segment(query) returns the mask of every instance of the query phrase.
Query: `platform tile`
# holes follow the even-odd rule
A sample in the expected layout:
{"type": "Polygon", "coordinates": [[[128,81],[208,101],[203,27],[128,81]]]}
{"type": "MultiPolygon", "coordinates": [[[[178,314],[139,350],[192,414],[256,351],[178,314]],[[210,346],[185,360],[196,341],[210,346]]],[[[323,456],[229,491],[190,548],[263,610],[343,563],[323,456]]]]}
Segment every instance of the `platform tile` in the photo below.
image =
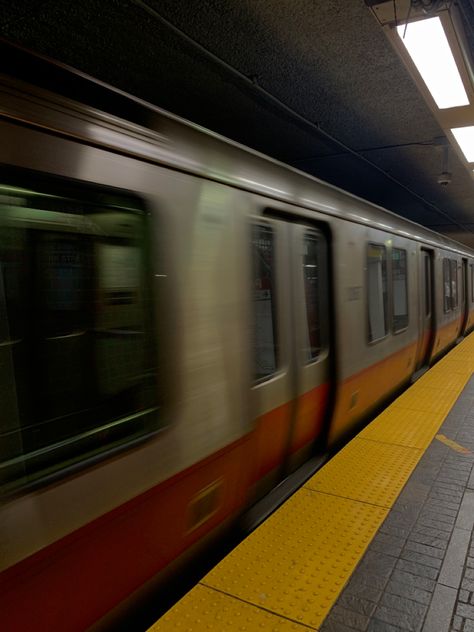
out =
{"type": "Polygon", "coordinates": [[[415,386],[406,391],[392,403],[391,408],[400,408],[416,410],[432,413],[439,413],[446,416],[454,404],[458,397],[458,393],[454,391],[446,389],[430,388],[415,384],[415,386]]]}
{"type": "Polygon", "coordinates": [[[445,414],[436,412],[426,412],[398,407],[385,409],[374,421],[364,428],[358,436],[361,438],[414,448],[425,449],[429,445],[444,419],[445,414]]]}
{"type": "Polygon", "coordinates": [[[255,632],[259,630],[271,632],[307,632],[308,628],[214,590],[198,584],[195,588],[184,597],[170,610],[150,628],[148,632],[160,632],[164,630],[177,630],[181,632],[255,632]]]}
{"type": "Polygon", "coordinates": [[[448,368],[440,367],[442,370],[435,372],[431,370],[425,373],[419,380],[419,385],[424,387],[455,391],[458,394],[460,394],[469,378],[468,372],[462,373],[451,373],[448,368]]]}
{"type": "Polygon", "coordinates": [[[309,490],[304,488],[299,491],[231,553],[202,580],[202,584],[214,588],[280,615],[317,629],[333,604],[387,513],[386,509],[309,490]]]}
{"type": "Polygon", "coordinates": [[[428,370],[434,376],[452,374],[458,374],[464,376],[470,377],[474,371],[474,366],[470,360],[466,360],[462,358],[453,358],[450,354],[445,358],[428,370]]]}
{"type": "Polygon", "coordinates": [[[384,507],[391,507],[422,455],[422,451],[413,448],[372,441],[356,437],[336,455],[319,471],[305,483],[305,488],[356,500],[384,507]]]}

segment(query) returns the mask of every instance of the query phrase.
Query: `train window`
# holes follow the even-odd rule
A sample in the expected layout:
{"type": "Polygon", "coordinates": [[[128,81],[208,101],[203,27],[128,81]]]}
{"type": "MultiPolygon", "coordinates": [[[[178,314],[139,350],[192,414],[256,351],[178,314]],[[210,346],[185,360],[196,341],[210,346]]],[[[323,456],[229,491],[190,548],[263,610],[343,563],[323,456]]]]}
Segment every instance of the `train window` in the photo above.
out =
{"type": "Polygon", "coordinates": [[[407,254],[405,250],[394,248],[392,251],[392,277],[393,299],[392,307],[393,309],[393,331],[398,332],[404,329],[408,326],[408,307],[407,284],[407,254]]]}
{"type": "Polygon", "coordinates": [[[451,306],[454,310],[458,305],[458,291],[457,268],[457,261],[452,259],[450,260],[451,272],[451,306]]]}
{"type": "Polygon", "coordinates": [[[424,252],[424,272],[425,306],[425,316],[427,317],[431,315],[431,272],[430,257],[428,253],[424,252]]]}
{"type": "Polygon", "coordinates": [[[38,177],[32,189],[0,185],[0,384],[3,395],[0,416],[0,484],[4,490],[26,484],[135,441],[157,430],[161,423],[158,411],[156,365],[152,332],[152,304],[147,277],[146,215],[138,198],[38,177]]]}
{"type": "Polygon", "coordinates": [[[444,308],[444,312],[447,312],[451,310],[451,272],[450,263],[449,259],[445,258],[443,260],[443,286],[444,308]]]}
{"type": "Polygon", "coordinates": [[[255,376],[256,380],[266,379],[277,371],[278,351],[276,324],[276,312],[275,281],[274,234],[272,228],[266,224],[258,224],[252,226],[252,239],[254,282],[254,293],[253,297],[254,313],[254,344],[255,376]]]}
{"type": "Polygon", "coordinates": [[[457,267],[457,261],[454,259],[443,258],[443,274],[444,296],[444,311],[447,312],[455,309],[458,305],[458,290],[457,267]]]}
{"type": "Polygon", "coordinates": [[[388,302],[387,281],[387,264],[386,249],[383,245],[369,244],[368,249],[368,310],[369,342],[376,341],[387,335],[388,329],[388,319],[387,306],[388,302]]]}
{"type": "Polygon", "coordinates": [[[303,267],[307,323],[308,327],[307,332],[307,340],[304,351],[307,360],[310,362],[316,359],[320,353],[321,349],[321,333],[320,302],[320,290],[319,286],[320,280],[318,241],[317,235],[309,232],[304,235],[303,252],[303,267]]]}

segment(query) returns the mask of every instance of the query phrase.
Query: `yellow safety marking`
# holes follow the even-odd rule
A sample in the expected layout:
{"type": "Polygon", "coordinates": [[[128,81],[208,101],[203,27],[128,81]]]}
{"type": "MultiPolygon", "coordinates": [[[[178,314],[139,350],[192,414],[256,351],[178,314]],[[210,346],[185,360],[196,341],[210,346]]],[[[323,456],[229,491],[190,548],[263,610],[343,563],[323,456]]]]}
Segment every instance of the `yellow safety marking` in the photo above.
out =
{"type": "Polygon", "coordinates": [[[444,414],[407,409],[391,407],[382,412],[371,424],[365,427],[358,436],[365,439],[420,449],[426,449],[432,440],[434,432],[438,430],[445,418],[444,414]]]}
{"type": "Polygon", "coordinates": [[[300,489],[286,503],[234,550],[202,580],[203,584],[217,589],[285,617],[317,629],[321,623],[387,514],[389,510],[304,489],[300,489]]]}
{"type": "Polygon", "coordinates": [[[415,386],[406,391],[398,399],[393,402],[392,407],[409,409],[435,413],[440,413],[446,416],[458,397],[458,394],[450,390],[445,390],[434,388],[429,388],[415,384],[415,386]]]}
{"type": "MultiPolygon", "coordinates": [[[[474,334],[471,334],[380,415],[316,474],[280,508],[212,570],[203,580],[152,627],[151,631],[174,630],[200,631],[275,630],[318,630],[426,448],[430,443],[474,370],[474,334]]],[[[435,438],[466,455],[469,451],[439,433],[435,438]]]]}
{"type": "Polygon", "coordinates": [[[354,439],[337,454],[314,476],[305,483],[306,488],[311,489],[384,507],[390,507],[396,499],[422,455],[421,451],[402,446],[370,441],[358,437],[354,439]]]}
{"type": "Polygon", "coordinates": [[[436,439],[454,450],[462,454],[472,454],[471,450],[446,437],[446,436],[442,434],[438,434],[435,438],[436,439]]]}
{"type": "Polygon", "coordinates": [[[456,360],[456,359],[451,360],[448,355],[445,360],[440,361],[439,365],[435,365],[429,372],[437,376],[444,376],[454,374],[464,376],[468,379],[474,371],[474,367],[472,366],[470,362],[464,362],[460,359],[456,360]]]}
{"type": "Polygon", "coordinates": [[[467,381],[470,374],[469,371],[461,373],[455,373],[449,374],[444,367],[443,370],[438,372],[429,371],[422,376],[419,381],[420,385],[425,387],[441,389],[452,390],[459,394],[463,389],[467,381]]]}
{"type": "Polygon", "coordinates": [[[271,613],[202,585],[198,585],[150,628],[150,632],[159,632],[163,630],[178,630],[182,632],[199,632],[203,631],[222,632],[239,632],[243,631],[254,632],[258,630],[265,632],[307,632],[308,628],[271,613]]]}

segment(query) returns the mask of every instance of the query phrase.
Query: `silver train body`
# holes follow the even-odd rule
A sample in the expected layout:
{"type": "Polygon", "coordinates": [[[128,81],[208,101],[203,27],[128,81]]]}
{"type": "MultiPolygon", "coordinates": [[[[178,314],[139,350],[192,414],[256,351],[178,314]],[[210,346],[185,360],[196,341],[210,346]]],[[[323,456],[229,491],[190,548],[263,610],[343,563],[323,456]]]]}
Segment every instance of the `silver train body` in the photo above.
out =
{"type": "Polygon", "coordinates": [[[109,614],[230,521],[313,455],[337,444],[378,406],[443,353],[474,326],[473,251],[322,182],[138,101],[150,117],[146,127],[4,76],[0,78],[0,251],[1,261],[0,372],[2,399],[0,542],[0,623],[3,630],[81,630],[105,620],[109,614]]]}

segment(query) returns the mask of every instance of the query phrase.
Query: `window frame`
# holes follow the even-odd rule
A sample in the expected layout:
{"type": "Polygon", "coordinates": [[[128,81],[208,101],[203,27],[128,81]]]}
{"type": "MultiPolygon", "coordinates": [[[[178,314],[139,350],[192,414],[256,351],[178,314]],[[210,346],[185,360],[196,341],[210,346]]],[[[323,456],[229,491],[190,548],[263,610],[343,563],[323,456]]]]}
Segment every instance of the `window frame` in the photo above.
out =
{"type": "Polygon", "coordinates": [[[450,259],[451,277],[451,303],[452,311],[456,311],[459,306],[459,291],[458,268],[458,263],[457,259],[450,259]]]}
{"type": "MultiPolygon", "coordinates": [[[[117,417],[110,418],[98,409],[98,421],[87,428],[77,428],[70,436],[59,437],[54,435],[54,427],[51,437],[37,448],[29,446],[25,452],[1,457],[0,470],[4,472],[0,486],[0,497],[6,498],[39,488],[108,460],[114,456],[149,441],[169,427],[169,422],[163,415],[163,399],[159,384],[154,384],[153,406],[117,412],[117,417]],[[129,424],[132,420],[146,417],[142,429],[129,424]],[[104,432],[109,434],[103,443],[94,443],[104,432]],[[47,454],[54,455],[51,460],[46,459],[47,454]]],[[[143,299],[143,331],[150,348],[148,352],[149,369],[158,377],[160,370],[160,358],[156,327],[156,301],[153,292],[153,280],[151,276],[154,245],[150,226],[151,216],[142,197],[133,192],[124,189],[87,183],[30,170],[5,168],[0,170],[5,187],[15,187],[25,195],[37,196],[39,205],[21,206],[16,207],[30,209],[29,213],[49,212],[48,199],[64,204],[64,210],[59,209],[65,221],[49,228],[40,226],[27,226],[24,230],[33,231],[31,239],[37,249],[40,233],[67,234],[61,227],[87,221],[88,211],[75,211],[70,209],[93,207],[114,213],[121,209],[141,217],[138,276],[143,299]]],[[[74,231],[70,233],[90,240],[92,233],[74,231]]],[[[21,432],[21,422],[16,432],[21,432]]],[[[14,219],[11,227],[16,228],[14,219]]],[[[23,225],[21,220],[18,229],[23,225]]]]}
{"type": "Polygon", "coordinates": [[[443,281],[443,309],[445,314],[446,314],[452,311],[451,290],[451,272],[450,259],[447,257],[443,257],[442,263],[443,281]],[[449,293],[446,292],[447,287],[449,289],[449,293]]]}
{"type": "Polygon", "coordinates": [[[409,297],[409,280],[408,265],[409,259],[408,254],[408,250],[405,248],[396,247],[392,246],[390,259],[391,265],[390,279],[391,297],[391,303],[392,307],[391,314],[391,331],[394,336],[404,332],[409,328],[410,320],[409,297]],[[406,314],[407,324],[403,327],[399,329],[395,329],[395,316],[394,312],[395,304],[394,281],[394,267],[393,263],[394,257],[393,258],[394,251],[397,251],[405,253],[405,288],[406,308],[407,306],[406,314]]]}
{"type": "Polygon", "coordinates": [[[391,334],[391,326],[389,308],[390,302],[389,289],[390,275],[388,267],[389,265],[388,249],[385,243],[380,243],[368,240],[366,248],[366,256],[365,260],[366,266],[366,290],[365,294],[366,304],[366,318],[367,340],[367,345],[375,345],[386,339],[391,334]],[[370,339],[370,316],[369,293],[370,286],[369,277],[369,259],[368,255],[370,247],[380,248],[385,254],[386,282],[386,301],[383,301],[383,294],[382,299],[384,306],[384,313],[385,333],[382,337],[374,339],[370,339]]]}
{"type": "Polygon", "coordinates": [[[250,224],[250,262],[251,284],[252,292],[255,292],[255,263],[254,232],[257,227],[269,229],[272,235],[272,258],[273,262],[272,279],[273,293],[271,297],[271,305],[274,359],[275,361],[275,368],[272,372],[257,378],[256,372],[256,322],[255,299],[253,294],[250,299],[251,302],[252,342],[253,372],[252,383],[254,387],[270,381],[282,371],[282,355],[280,335],[279,314],[278,268],[278,262],[276,257],[277,249],[278,235],[275,224],[263,217],[258,216],[251,218],[250,224]]]}
{"type": "Polygon", "coordinates": [[[425,284],[424,291],[425,309],[424,318],[427,319],[432,317],[433,288],[432,285],[433,281],[432,276],[433,278],[432,256],[431,252],[424,249],[422,251],[424,262],[424,271],[423,269],[425,284]]]}
{"type": "Polygon", "coordinates": [[[451,257],[443,257],[443,308],[445,314],[457,311],[459,307],[459,295],[458,260],[451,257]],[[446,271],[448,271],[448,279],[449,295],[446,294],[446,271]],[[454,280],[453,278],[453,270],[454,272],[454,280]],[[455,285],[453,287],[453,280],[455,285]]]}
{"type": "MultiPolygon", "coordinates": [[[[319,338],[320,346],[317,355],[308,359],[304,358],[304,365],[307,366],[314,364],[320,361],[328,347],[328,343],[326,329],[326,325],[322,317],[323,311],[323,303],[322,298],[325,288],[326,271],[324,266],[326,241],[321,238],[321,233],[311,226],[303,226],[303,230],[301,234],[303,248],[308,236],[313,237],[317,244],[317,259],[318,281],[318,293],[317,297],[319,326],[319,338]]],[[[307,305],[305,280],[304,271],[304,253],[303,255],[300,269],[303,277],[303,281],[305,324],[309,338],[308,305],[307,305]]],[[[304,353],[308,349],[300,349],[304,353]]]]}

